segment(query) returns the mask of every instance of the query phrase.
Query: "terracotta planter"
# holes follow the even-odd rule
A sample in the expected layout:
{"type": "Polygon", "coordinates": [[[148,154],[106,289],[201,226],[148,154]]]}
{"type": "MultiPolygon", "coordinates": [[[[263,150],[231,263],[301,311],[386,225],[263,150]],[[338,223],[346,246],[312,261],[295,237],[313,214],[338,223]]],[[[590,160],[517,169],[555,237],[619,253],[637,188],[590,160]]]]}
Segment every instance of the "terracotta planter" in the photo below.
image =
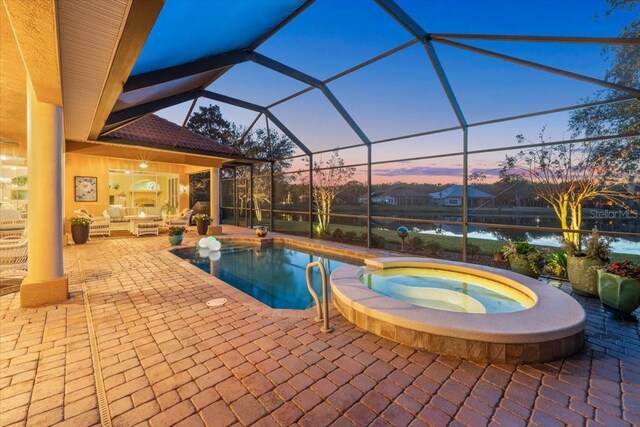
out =
{"type": "Polygon", "coordinates": [[[169,237],[169,241],[172,246],[179,245],[182,243],[183,238],[183,234],[179,234],[177,235],[170,235],[169,237]]]}
{"type": "Polygon", "coordinates": [[[89,225],[71,224],[71,230],[72,238],[75,244],[84,244],[88,241],[89,235],[89,225]]]}
{"type": "Polygon", "coordinates": [[[513,256],[512,254],[509,258],[510,269],[515,272],[521,274],[537,279],[540,275],[540,273],[536,273],[531,267],[530,263],[526,258],[519,256],[513,256]]]}
{"type": "Polygon", "coordinates": [[[197,227],[197,231],[199,235],[206,235],[210,222],[209,220],[198,220],[196,221],[197,227]]]}
{"type": "Polygon", "coordinates": [[[600,267],[604,266],[604,263],[598,259],[593,259],[585,257],[579,257],[569,256],[567,262],[567,275],[574,292],[580,295],[590,297],[598,297],[598,280],[597,269],[594,267],[600,267]]]}
{"type": "Polygon", "coordinates": [[[618,314],[629,315],[640,306],[640,280],[624,277],[598,270],[597,275],[597,287],[599,296],[604,308],[618,314]]]}

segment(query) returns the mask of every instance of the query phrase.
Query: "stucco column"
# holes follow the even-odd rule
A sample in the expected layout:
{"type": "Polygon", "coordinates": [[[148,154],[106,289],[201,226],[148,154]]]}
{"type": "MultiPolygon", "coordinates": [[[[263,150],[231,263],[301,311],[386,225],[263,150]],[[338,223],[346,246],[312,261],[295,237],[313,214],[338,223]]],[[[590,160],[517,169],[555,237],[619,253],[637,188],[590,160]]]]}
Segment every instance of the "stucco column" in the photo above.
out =
{"type": "Polygon", "coordinates": [[[220,196],[219,168],[213,167],[210,170],[210,203],[211,223],[209,224],[216,226],[220,225],[220,203],[219,205],[220,196]]]}
{"type": "Polygon", "coordinates": [[[217,235],[222,234],[222,229],[220,225],[220,188],[219,173],[220,169],[213,166],[210,170],[210,215],[211,219],[209,228],[207,234],[212,235],[217,235]]]}
{"type": "Polygon", "coordinates": [[[64,274],[62,247],[63,224],[62,159],[63,144],[62,127],[62,108],[56,105],[39,102],[29,80],[27,86],[27,149],[29,194],[28,205],[28,276],[23,280],[20,290],[22,307],[28,307],[61,302],[68,298],[67,278],[64,274]]]}

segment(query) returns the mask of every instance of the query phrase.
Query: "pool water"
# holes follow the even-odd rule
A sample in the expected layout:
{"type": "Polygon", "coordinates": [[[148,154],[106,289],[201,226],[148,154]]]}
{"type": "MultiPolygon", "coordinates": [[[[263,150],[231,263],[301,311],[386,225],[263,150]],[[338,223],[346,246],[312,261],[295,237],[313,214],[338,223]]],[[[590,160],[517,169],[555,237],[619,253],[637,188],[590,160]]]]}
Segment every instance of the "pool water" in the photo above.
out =
{"type": "MultiPolygon", "coordinates": [[[[328,276],[336,268],[344,264],[362,265],[361,261],[343,258],[316,252],[308,252],[279,246],[263,247],[236,244],[232,246],[224,243],[219,256],[201,257],[195,248],[176,249],[171,252],[180,257],[188,260],[194,265],[269,306],[278,309],[307,309],[315,304],[307,288],[306,281],[306,265],[311,262],[322,258],[328,276]]],[[[314,268],[312,278],[314,289],[321,299],[321,279],[318,267],[314,268]]]]}
{"type": "Polygon", "coordinates": [[[509,286],[498,283],[488,279],[468,274],[435,269],[419,268],[402,268],[398,267],[378,270],[362,275],[361,282],[374,291],[386,296],[416,305],[440,310],[469,313],[504,313],[524,310],[533,306],[534,302],[529,296],[509,286]]]}

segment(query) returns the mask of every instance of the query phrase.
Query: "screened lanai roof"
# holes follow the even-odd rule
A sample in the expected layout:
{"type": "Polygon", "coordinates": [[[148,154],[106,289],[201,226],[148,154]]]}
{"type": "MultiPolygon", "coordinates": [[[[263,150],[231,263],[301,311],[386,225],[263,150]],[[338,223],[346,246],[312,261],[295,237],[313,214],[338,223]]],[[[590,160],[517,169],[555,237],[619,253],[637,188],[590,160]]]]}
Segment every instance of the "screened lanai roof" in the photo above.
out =
{"type": "Polygon", "coordinates": [[[538,115],[558,114],[584,106],[608,102],[638,102],[640,87],[637,77],[618,82],[607,75],[608,60],[602,54],[603,47],[640,46],[638,36],[619,37],[632,15],[614,14],[604,23],[604,1],[593,0],[569,7],[549,1],[504,2],[381,0],[343,2],[328,0],[253,0],[231,1],[167,0],[102,131],[108,132],[142,116],[155,112],[182,125],[198,106],[210,103],[225,104],[248,129],[265,119],[295,142],[302,154],[317,153],[340,147],[363,146],[403,139],[408,145],[428,143],[429,134],[458,132],[513,120],[522,121],[538,115]]]}

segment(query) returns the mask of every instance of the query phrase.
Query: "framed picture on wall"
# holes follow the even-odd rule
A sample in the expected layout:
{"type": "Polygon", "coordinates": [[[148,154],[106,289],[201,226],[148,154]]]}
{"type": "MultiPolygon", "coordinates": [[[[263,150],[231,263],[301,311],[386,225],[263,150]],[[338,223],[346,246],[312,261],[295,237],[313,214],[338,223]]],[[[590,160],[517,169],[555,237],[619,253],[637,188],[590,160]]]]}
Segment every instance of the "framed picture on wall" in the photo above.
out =
{"type": "Polygon", "coordinates": [[[97,177],[75,176],[75,202],[97,202],[97,177]]]}

